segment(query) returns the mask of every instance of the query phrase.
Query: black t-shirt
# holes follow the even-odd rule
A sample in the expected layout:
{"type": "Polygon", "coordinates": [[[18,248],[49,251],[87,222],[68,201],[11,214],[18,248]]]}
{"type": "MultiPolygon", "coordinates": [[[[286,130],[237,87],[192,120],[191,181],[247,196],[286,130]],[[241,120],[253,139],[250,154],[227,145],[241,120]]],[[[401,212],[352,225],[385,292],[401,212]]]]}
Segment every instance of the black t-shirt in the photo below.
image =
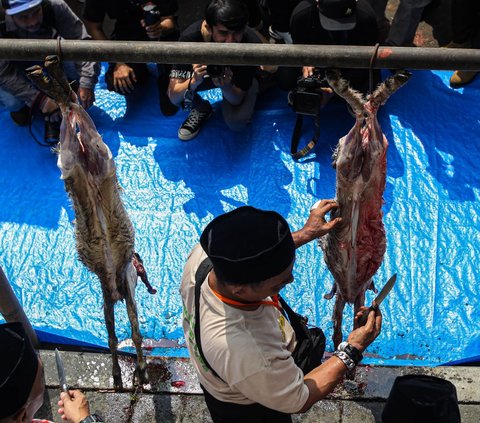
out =
{"type": "MultiPolygon", "coordinates": [[[[236,65],[234,66],[228,66],[231,68],[233,75],[233,84],[244,91],[249,90],[257,68],[254,66],[246,66],[236,65]]],[[[179,41],[184,42],[205,42],[201,33],[202,20],[192,24],[181,33],[179,41]]],[[[178,64],[179,65],[174,65],[169,76],[173,78],[187,79],[191,77],[192,73],[192,65],[178,64]]],[[[248,27],[246,27],[245,33],[240,43],[261,43],[261,41],[255,33],[248,27]]],[[[214,87],[209,78],[205,78],[198,91],[214,87]],[[203,84],[208,84],[212,86],[207,88],[207,87],[203,84]]]]}
{"type": "MultiPolygon", "coordinates": [[[[93,22],[103,22],[105,15],[114,20],[116,20],[114,30],[111,36],[112,39],[119,40],[144,41],[149,40],[144,28],[141,26],[140,22],[143,17],[143,12],[140,7],[130,0],[86,0],[84,7],[83,14],[83,19],[93,22]]],[[[161,16],[168,16],[175,15],[178,9],[177,0],[157,0],[156,3],[161,16]]]]}
{"type": "MultiPolygon", "coordinates": [[[[357,22],[355,28],[349,31],[327,31],[321,26],[319,17],[318,8],[315,1],[304,0],[299,3],[292,14],[290,24],[290,30],[294,44],[321,45],[332,45],[373,46],[378,42],[378,28],[375,14],[373,10],[366,0],[361,0],[357,1],[356,18],[357,22]]],[[[348,79],[354,88],[365,92],[368,88],[366,86],[368,82],[368,70],[348,69],[342,69],[343,76],[348,79]]],[[[378,75],[375,75],[375,79],[378,79],[378,75]]]]}

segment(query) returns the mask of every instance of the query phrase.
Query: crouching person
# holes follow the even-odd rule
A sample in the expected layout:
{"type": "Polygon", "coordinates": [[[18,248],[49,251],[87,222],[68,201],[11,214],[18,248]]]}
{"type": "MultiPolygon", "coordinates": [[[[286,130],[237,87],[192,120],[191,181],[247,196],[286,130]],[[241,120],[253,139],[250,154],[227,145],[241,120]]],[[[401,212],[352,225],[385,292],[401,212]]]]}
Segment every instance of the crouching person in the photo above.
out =
{"type": "MultiPolygon", "coordinates": [[[[178,130],[179,140],[186,141],[193,139],[213,113],[211,104],[199,96],[198,92],[218,87],[222,92],[222,110],[224,119],[229,128],[235,131],[242,130],[250,121],[254,111],[258,90],[258,83],[255,78],[256,66],[221,66],[201,64],[191,65],[174,65],[170,74],[169,95],[171,102],[189,111],[189,115],[178,130]]],[[[180,35],[180,42],[243,43],[260,43],[261,41],[254,31],[247,27],[248,19],[248,10],[244,3],[237,0],[212,0],[205,10],[205,18],[191,25],[180,35]]]]}
{"type": "MultiPolygon", "coordinates": [[[[20,322],[0,324],[0,423],[49,423],[48,421],[34,419],[35,415],[43,404],[45,387],[44,374],[44,367],[25,332],[20,322]]],[[[69,396],[62,392],[59,404],[60,408],[58,411],[64,421],[75,423],[104,422],[98,415],[90,414],[89,404],[84,394],[77,390],[69,391],[69,396]]]]}
{"type": "MultiPolygon", "coordinates": [[[[12,39],[55,39],[59,37],[66,39],[86,40],[90,39],[82,22],[63,0],[1,0],[5,13],[5,21],[0,23],[0,37],[12,39]]],[[[45,123],[45,144],[50,145],[56,144],[59,138],[61,115],[57,104],[34,87],[30,83],[24,74],[25,69],[37,63],[33,62],[0,60],[0,106],[8,109],[14,122],[22,126],[29,124],[32,114],[38,113],[44,117],[45,123]]],[[[99,64],[92,62],[66,62],[64,65],[66,74],[70,81],[76,81],[74,88],[78,95],[79,100],[85,109],[89,108],[95,100],[94,89],[100,69],[99,64]]]]}

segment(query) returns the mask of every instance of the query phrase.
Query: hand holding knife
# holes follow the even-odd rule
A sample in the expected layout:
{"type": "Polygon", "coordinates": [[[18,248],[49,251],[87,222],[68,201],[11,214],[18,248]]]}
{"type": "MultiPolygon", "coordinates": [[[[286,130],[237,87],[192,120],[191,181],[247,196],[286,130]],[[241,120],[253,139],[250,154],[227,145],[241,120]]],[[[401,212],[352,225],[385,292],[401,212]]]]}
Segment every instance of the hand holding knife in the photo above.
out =
{"type": "Polygon", "coordinates": [[[363,326],[367,323],[368,316],[371,311],[375,311],[379,306],[380,304],[391,290],[396,282],[397,274],[393,274],[390,278],[377,296],[374,300],[372,305],[368,309],[364,311],[360,318],[358,320],[358,327],[363,326]]]}
{"type": "Polygon", "coordinates": [[[59,353],[58,349],[55,349],[55,353],[56,363],[59,380],[60,387],[62,391],[66,393],[69,397],[70,396],[69,391],[68,384],[67,386],[66,379],[64,369],[63,361],[59,353]]]}

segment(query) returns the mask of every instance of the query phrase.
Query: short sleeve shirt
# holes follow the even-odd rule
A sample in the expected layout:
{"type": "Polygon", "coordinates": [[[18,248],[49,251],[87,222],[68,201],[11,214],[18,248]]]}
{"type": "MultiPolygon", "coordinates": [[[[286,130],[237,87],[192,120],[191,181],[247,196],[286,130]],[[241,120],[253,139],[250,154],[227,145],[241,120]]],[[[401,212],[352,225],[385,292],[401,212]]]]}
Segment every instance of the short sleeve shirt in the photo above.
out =
{"type": "Polygon", "coordinates": [[[304,382],[302,370],[295,365],[291,353],[295,346],[295,335],[289,323],[275,307],[268,305],[262,305],[252,311],[241,310],[226,304],[216,297],[206,281],[202,284],[200,303],[200,326],[202,350],[208,362],[221,378],[216,377],[205,365],[198,352],[194,334],[194,301],[195,273],[206,254],[198,244],[192,251],[185,267],[180,290],[183,302],[183,327],[192,362],[197,371],[200,382],[209,393],[220,401],[242,404],[259,403],[269,408],[286,413],[293,413],[299,411],[307,401],[310,392],[304,382]]]}

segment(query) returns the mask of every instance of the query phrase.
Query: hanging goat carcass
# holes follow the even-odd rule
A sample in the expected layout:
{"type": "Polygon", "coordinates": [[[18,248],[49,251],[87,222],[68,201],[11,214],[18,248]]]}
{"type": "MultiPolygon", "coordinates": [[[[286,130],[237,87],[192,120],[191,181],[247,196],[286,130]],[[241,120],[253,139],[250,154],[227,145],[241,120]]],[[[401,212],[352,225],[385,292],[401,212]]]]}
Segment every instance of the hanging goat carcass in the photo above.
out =
{"type": "Polygon", "coordinates": [[[123,387],[117,351],[118,341],[115,333],[114,304],[120,300],[125,300],[132,331],[132,338],[137,354],[137,380],[141,383],[147,382],[146,365],[142,350],[142,336],[139,329],[137,310],[134,294],[138,275],[145,283],[150,293],[156,293],[148,282],[140,257],[134,252],[134,230],[121,199],[114,161],[110,150],[101,138],[88,114],[78,103],[77,98],[70,87],[57,56],[48,56],[45,61],[45,69],[39,66],[33,66],[26,71],[29,78],[43,91],[58,103],[62,114],[62,120],[58,153],[58,165],[67,191],[72,201],[75,217],[76,246],[80,260],[88,269],[97,275],[100,281],[104,303],[103,307],[113,365],[112,371],[115,388],[119,389],[123,387]]]}
{"type": "Polygon", "coordinates": [[[383,194],[386,182],[386,156],[388,144],[377,120],[377,110],[387,99],[409,79],[410,75],[407,71],[399,71],[385,81],[365,100],[362,95],[349,87],[348,82],[341,78],[339,71],[327,71],[327,79],[329,84],[338,95],[346,100],[356,116],[355,124],[348,134],[340,139],[334,154],[334,166],[336,170],[336,200],[339,206],[332,214],[332,218],[342,217],[342,221],[331,231],[320,240],[326,264],[334,278],[334,286],[331,293],[324,298],[331,298],[336,294],[336,299],[332,319],[334,323],[333,342],[336,348],[342,339],[342,322],[344,306],[347,302],[354,304],[355,315],[364,304],[366,290],[373,287],[372,278],[382,263],[386,247],[386,236],[382,218],[383,194]]]}

